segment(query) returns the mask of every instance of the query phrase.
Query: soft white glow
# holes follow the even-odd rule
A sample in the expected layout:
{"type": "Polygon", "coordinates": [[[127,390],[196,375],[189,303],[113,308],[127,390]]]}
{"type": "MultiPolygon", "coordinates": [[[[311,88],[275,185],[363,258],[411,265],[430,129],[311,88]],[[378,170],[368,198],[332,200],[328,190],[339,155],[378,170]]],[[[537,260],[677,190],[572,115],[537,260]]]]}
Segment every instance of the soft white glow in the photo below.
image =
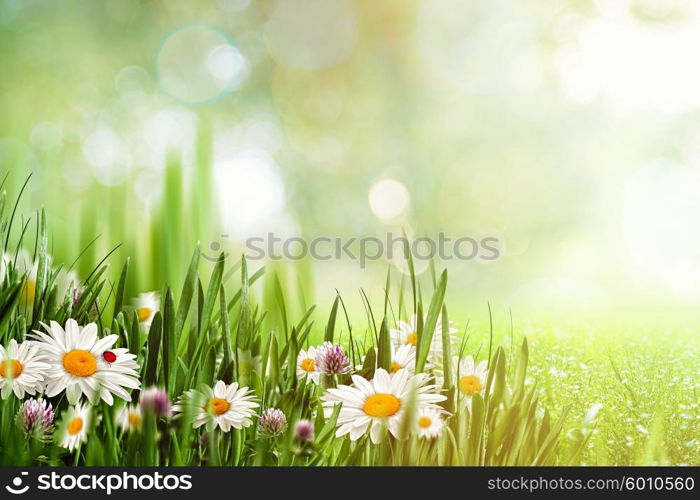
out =
{"type": "Polygon", "coordinates": [[[121,142],[118,136],[109,128],[101,128],[87,136],[83,144],[83,154],[87,162],[94,166],[104,167],[116,163],[121,152],[121,142]]]}
{"type": "Polygon", "coordinates": [[[531,311],[546,308],[553,316],[560,313],[567,315],[573,312],[578,315],[603,311],[611,306],[611,297],[598,285],[592,281],[584,279],[568,278],[557,276],[549,276],[527,283],[517,289],[513,295],[507,299],[504,305],[506,309],[511,309],[516,313],[524,311],[531,311]]]}
{"type": "Polygon", "coordinates": [[[619,107],[646,107],[672,111],[700,106],[700,66],[696,64],[697,48],[700,44],[700,9],[689,4],[685,13],[687,18],[682,21],[663,23],[649,23],[635,18],[628,9],[616,7],[616,2],[599,2],[602,11],[601,15],[583,24],[576,42],[563,46],[557,55],[557,65],[565,95],[577,101],[589,101],[597,97],[603,97],[619,107]]]}
{"type": "Polygon", "coordinates": [[[131,157],[122,149],[122,141],[112,129],[105,126],[103,126],[88,135],[83,143],[82,149],[84,158],[91,166],[94,177],[103,185],[111,186],[119,184],[125,181],[128,177],[131,161],[131,157]]]}
{"type": "Polygon", "coordinates": [[[207,57],[206,62],[207,67],[210,73],[220,80],[232,82],[236,81],[242,76],[245,69],[245,60],[238,50],[231,45],[220,45],[213,49],[207,57]]]}
{"type": "Polygon", "coordinates": [[[219,117],[220,123],[216,123],[215,148],[218,155],[230,157],[245,149],[260,149],[274,154],[283,144],[284,136],[276,116],[265,113],[259,113],[246,118],[242,122],[240,117],[219,117]]]}
{"type": "Polygon", "coordinates": [[[401,216],[408,210],[410,203],[410,195],[407,189],[401,182],[391,179],[387,179],[376,182],[371,188],[369,192],[369,204],[372,211],[375,216],[382,220],[390,220],[395,219],[401,216]]]}
{"type": "Polygon", "coordinates": [[[165,155],[171,150],[181,153],[185,156],[192,156],[196,125],[196,115],[184,108],[168,108],[158,112],[149,119],[144,128],[143,136],[150,149],[151,155],[149,165],[160,167],[165,166],[165,155]]]}
{"type": "Polygon", "coordinates": [[[265,231],[274,229],[277,220],[283,212],[285,203],[284,187],[278,167],[272,158],[263,150],[245,150],[232,157],[216,158],[215,163],[215,180],[223,219],[227,230],[237,237],[245,237],[255,234],[264,234],[265,231]]]}
{"type": "Polygon", "coordinates": [[[624,232],[633,269],[639,281],[652,279],[653,284],[660,285],[681,298],[688,299],[700,298],[700,201],[700,169],[684,167],[669,161],[659,161],[636,172],[627,183],[624,202],[624,232]]]}

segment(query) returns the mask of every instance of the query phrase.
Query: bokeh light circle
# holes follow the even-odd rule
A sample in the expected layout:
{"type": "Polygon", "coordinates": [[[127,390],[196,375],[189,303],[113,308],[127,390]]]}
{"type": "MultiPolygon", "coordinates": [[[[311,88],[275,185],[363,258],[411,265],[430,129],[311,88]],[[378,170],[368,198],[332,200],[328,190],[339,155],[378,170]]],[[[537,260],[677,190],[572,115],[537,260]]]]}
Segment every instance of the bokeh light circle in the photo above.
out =
{"type": "Polygon", "coordinates": [[[238,88],[245,79],[248,71],[248,65],[246,60],[228,35],[211,26],[203,24],[195,24],[182,27],[167,34],[164,38],[156,55],[155,65],[158,83],[162,91],[181,102],[192,105],[201,105],[216,101],[238,88]]]}
{"type": "Polygon", "coordinates": [[[399,181],[392,179],[385,179],[375,183],[371,188],[369,192],[369,205],[374,215],[381,220],[387,221],[399,218],[407,212],[410,204],[410,195],[408,189],[399,181]]]}

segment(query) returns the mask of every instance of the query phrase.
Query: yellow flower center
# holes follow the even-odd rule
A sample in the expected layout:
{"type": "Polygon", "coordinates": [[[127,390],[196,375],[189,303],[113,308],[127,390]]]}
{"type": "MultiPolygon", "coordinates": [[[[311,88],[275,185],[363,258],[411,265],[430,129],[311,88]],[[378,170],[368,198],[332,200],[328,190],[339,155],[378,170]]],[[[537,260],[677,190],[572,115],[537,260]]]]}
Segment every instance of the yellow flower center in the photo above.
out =
{"type": "Polygon", "coordinates": [[[90,352],[83,350],[72,350],[65,354],[63,358],[63,365],[66,371],[75,376],[82,377],[88,377],[94,374],[97,370],[97,360],[90,352]]]}
{"type": "Polygon", "coordinates": [[[133,427],[140,427],[141,423],[141,417],[138,413],[134,412],[130,412],[128,417],[128,421],[130,426],[133,427]]]}
{"type": "Polygon", "coordinates": [[[209,402],[208,406],[211,413],[218,416],[223,414],[227,412],[230,407],[230,403],[224,399],[220,398],[212,398],[209,402]]]}
{"type": "Polygon", "coordinates": [[[468,376],[460,377],[459,384],[460,390],[465,394],[471,396],[476,393],[481,391],[483,387],[480,379],[477,376],[472,375],[468,376]]]}
{"type": "Polygon", "coordinates": [[[22,374],[23,370],[23,366],[18,360],[12,359],[8,359],[0,362],[0,376],[7,378],[14,379],[18,377],[22,374]]]}
{"type": "Polygon", "coordinates": [[[398,363],[394,362],[392,362],[391,367],[391,372],[394,373],[403,368],[403,366],[398,363]]]}
{"type": "Polygon", "coordinates": [[[381,417],[388,417],[394,415],[399,411],[401,404],[400,400],[395,396],[391,394],[385,394],[381,393],[369,396],[366,400],[363,407],[364,412],[369,416],[378,418],[381,417]]]}
{"type": "Polygon", "coordinates": [[[301,365],[301,369],[307,372],[314,372],[315,370],[315,360],[311,358],[307,358],[302,361],[300,367],[301,365]]]}
{"type": "Polygon", "coordinates": [[[414,346],[417,346],[417,341],[418,339],[417,334],[415,331],[408,336],[406,340],[406,344],[410,344],[414,346]]]}
{"type": "Polygon", "coordinates": [[[144,307],[145,308],[138,308],[137,310],[137,314],[139,322],[143,322],[147,321],[150,317],[152,313],[152,309],[144,307]]]}
{"type": "Polygon", "coordinates": [[[67,430],[70,435],[75,435],[79,433],[82,429],[84,424],[82,417],[75,417],[68,423],[67,430]]]}
{"type": "Polygon", "coordinates": [[[30,305],[34,303],[35,296],[36,292],[36,282],[31,279],[27,279],[25,283],[21,297],[21,299],[24,305],[30,305]]]}
{"type": "Polygon", "coordinates": [[[418,423],[419,427],[424,428],[428,428],[432,425],[432,420],[428,417],[424,416],[419,418],[418,423]]]}

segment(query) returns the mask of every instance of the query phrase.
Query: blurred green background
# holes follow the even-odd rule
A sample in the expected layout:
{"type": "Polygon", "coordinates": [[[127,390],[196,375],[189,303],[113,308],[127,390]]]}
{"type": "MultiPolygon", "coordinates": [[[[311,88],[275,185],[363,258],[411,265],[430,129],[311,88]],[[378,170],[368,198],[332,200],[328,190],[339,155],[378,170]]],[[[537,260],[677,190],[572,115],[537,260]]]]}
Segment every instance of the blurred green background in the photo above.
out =
{"type": "MultiPolygon", "coordinates": [[[[33,175],[19,208],[25,213],[46,207],[56,261],[70,263],[95,236],[101,235],[79,264],[84,274],[119,242],[113,274],[126,256],[133,256],[135,288],[146,291],[180,279],[197,240],[205,251],[240,252],[241,240],[252,235],[362,237],[406,230],[409,235],[497,236],[501,242],[501,260],[435,262],[450,271],[448,300],[457,318],[484,317],[488,300],[503,319],[509,308],[517,319],[610,317],[619,321],[696,320],[700,286],[700,69],[695,60],[700,37],[700,5],[678,0],[549,0],[534,3],[498,0],[322,0],[78,1],[0,0],[0,165],[9,195],[15,197],[29,172],[33,175]]],[[[388,262],[373,262],[365,270],[346,259],[303,263],[303,273],[314,280],[312,299],[327,305],[336,292],[355,297],[360,286],[380,301],[388,262]]]]}

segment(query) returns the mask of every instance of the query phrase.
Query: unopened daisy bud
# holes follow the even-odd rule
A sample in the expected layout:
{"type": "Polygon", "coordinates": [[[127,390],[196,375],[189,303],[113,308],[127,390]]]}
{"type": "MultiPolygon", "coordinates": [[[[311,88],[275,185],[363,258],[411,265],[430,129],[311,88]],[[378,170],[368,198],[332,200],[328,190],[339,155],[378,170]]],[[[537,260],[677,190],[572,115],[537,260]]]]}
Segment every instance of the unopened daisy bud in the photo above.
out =
{"type": "Polygon", "coordinates": [[[269,408],[260,415],[259,424],[259,428],[262,434],[269,436],[276,436],[285,432],[288,426],[286,417],[281,410],[274,408],[269,408]]]}
{"type": "Polygon", "coordinates": [[[314,435],[314,426],[310,421],[306,420],[301,420],[296,423],[295,430],[295,435],[298,440],[305,442],[309,442],[313,441],[314,435]]]}
{"type": "Polygon", "coordinates": [[[54,430],[54,414],[52,405],[43,399],[36,399],[32,398],[24,402],[17,415],[17,422],[27,436],[45,442],[50,441],[54,430]]]}
{"type": "Polygon", "coordinates": [[[315,362],[315,367],[318,372],[322,374],[331,375],[345,374],[350,372],[351,366],[349,360],[341,346],[332,342],[326,341],[316,349],[315,362]]]}
{"type": "Polygon", "coordinates": [[[156,417],[168,417],[171,413],[171,408],[169,399],[167,393],[163,390],[156,387],[152,387],[141,392],[140,401],[141,412],[151,411],[156,417]]]}

